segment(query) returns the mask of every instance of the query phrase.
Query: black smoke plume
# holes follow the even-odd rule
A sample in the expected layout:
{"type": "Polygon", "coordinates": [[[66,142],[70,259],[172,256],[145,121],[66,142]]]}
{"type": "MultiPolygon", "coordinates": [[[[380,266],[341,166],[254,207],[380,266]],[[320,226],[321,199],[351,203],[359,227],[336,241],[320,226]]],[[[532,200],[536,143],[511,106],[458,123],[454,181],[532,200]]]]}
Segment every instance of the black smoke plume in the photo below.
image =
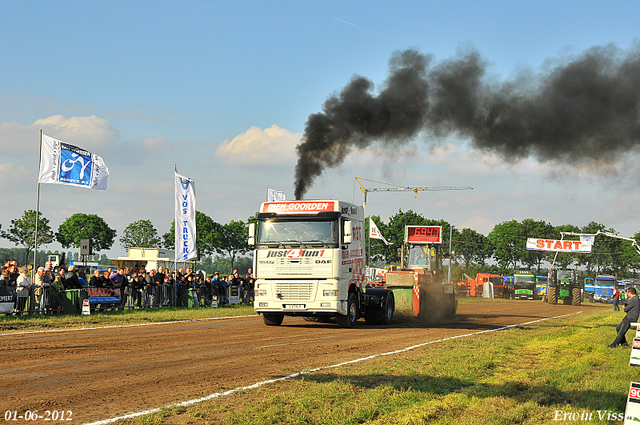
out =
{"type": "Polygon", "coordinates": [[[624,51],[612,45],[590,48],[577,56],[557,58],[554,65],[538,74],[524,73],[509,81],[499,81],[487,75],[487,63],[475,49],[434,65],[431,57],[412,49],[396,53],[391,57],[389,75],[378,95],[373,94],[375,84],[363,77],[355,76],[343,90],[327,99],[323,107],[323,112],[309,115],[302,142],[297,148],[299,157],[295,173],[295,197],[300,200],[324,168],[339,166],[352,148],[364,148],[376,142],[388,147],[406,143],[423,130],[432,141],[452,135],[468,139],[473,147],[486,151],[493,151],[510,160],[532,157],[541,162],[556,160],[574,164],[589,160],[614,159],[640,146],[640,45],[624,51]]]}

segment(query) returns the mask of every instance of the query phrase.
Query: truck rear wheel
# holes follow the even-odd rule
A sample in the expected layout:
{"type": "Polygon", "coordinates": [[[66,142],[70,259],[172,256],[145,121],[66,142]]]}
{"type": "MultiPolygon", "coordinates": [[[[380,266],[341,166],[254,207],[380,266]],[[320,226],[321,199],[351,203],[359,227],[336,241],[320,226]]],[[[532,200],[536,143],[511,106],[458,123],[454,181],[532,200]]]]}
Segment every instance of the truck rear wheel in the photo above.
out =
{"type": "Polygon", "coordinates": [[[348,296],[347,305],[347,315],[342,315],[340,314],[336,316],[336,319],[339,327],[344,328],[352,328],[355,324],[358,318],[358,306],[356,296],[352,291],[348,296]]]}
{"type": "Polygon", "coordinates": [[[572,305],[578,306],[581,305],[581,288],[577,287],[573,287],[575,288],[572,288],[572,305]]]}
{"type": "Polygon", "coordinates": [[[548,290],[548,303],[551,304],[556,304],[557,302],[557,287],[549,287],[548,290]]]}
{"type": "Polygon", "coordinates": [[[272,313],[263,313],[263,322],[268,326],[278,326],[282,324],[284,318],[284,314],[272,313]]]}
{"type": "Polygon", "coordinates": [[[374,308],[368,307],[365,313],[365,319],[367,323],[375,325],[379,324],[386,325],[390,324],[392,321],[395,308],[395,299],[392,291],[388,291],[388,292],[385,298],[384,306],[381,308],[374,308]]]}

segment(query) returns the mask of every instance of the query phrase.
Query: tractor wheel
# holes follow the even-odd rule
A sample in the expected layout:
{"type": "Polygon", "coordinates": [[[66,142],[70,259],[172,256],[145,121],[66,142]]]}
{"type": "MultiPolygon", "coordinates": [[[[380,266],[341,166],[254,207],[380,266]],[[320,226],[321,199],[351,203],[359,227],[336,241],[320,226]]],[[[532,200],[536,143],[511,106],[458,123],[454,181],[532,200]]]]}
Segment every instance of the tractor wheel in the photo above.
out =
{"type": "Polygon", "coordinates": [[[446,296],[447,298],[447,309],[446,313],[448,316],[452,316],[456,314],[458,301],[456,300],[454,294],[450,294],[446,296]]]}
{"type": "Polygon", "coordinates": [[[557,304],[557,287],[549,287],[548,292],[548,303],[551,304],[557,304]]]}
{"type": "Polygon", "coordinates": [[[581,288],[577,287],[573,287],[575,288],[572,288],[572,305],[578,306],[581,305],[581,288]]]}
{"type": "Polygon", "coordinates": [[[263,313],[263,321],[266,325],[271,326],[278,326],[282,324],[284,318],[284,314],[272,313],[263,313]]]}
{"type": "Polygon", "coordinates": [[[339,327],[344,328],[352,328],[355,324],[358,318],[358,306],[356,296],[355,294],[351,292],[348,297],[347,306],[347,315],[342,315],[340,314],[336,316],[337,322],[339,327]]]}
{"type": "Polygon", "coordinates": [[[389,291],[386,296],[383,308],[368,308],[365,314],[365,319],[368,324],[379,325],[377,324],[386,325],[390,324],[393,318],[393,314],[395,309],[395,301],[394,296],[392,291],[389,291]]]}

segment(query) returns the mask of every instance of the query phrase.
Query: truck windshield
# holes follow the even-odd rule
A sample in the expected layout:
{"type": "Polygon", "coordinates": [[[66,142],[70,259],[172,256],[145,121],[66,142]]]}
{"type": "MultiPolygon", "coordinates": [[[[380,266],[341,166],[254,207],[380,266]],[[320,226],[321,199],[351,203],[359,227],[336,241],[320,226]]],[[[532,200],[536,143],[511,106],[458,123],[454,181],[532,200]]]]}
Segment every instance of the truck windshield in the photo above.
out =
{"type": "Polygon", "coordinates": [[[339,238],[338,225],[337,221],[320,221],[316,220],[312,221],[296,220],[267,220],[259,222],[257,244],[315,244],[333,246],[339,244],[339,238]]]}
{"type": "Polygon", "coordinates": [[[514,278],[514,284],[517,285],[521,285],[534,284],[535,282],[535,277],[530,275],[515,275],[514,278]]]}
{"type": "Polygon", "coordinates": [[[417,246],[413,246],[409,251],[409,259],[408,259],[410,267],[415,266],[423,268],[428,268],[430,264],[429,258],[425,252],[425,248],[417,246]]]}
{"type": "Polygon", "coordinates": [[[558,270],[557,272],[557,276],[558,280],[571,280],[573,276],[573,272],[570,270],[558,270]]]}
{"type": "Polygon", "coordinates": [[[598,286],[608,286],[613,287],[615,281],[612,279],[606,279],[598,278],[596,277],[595,281],[595,285],[598,286]]]}

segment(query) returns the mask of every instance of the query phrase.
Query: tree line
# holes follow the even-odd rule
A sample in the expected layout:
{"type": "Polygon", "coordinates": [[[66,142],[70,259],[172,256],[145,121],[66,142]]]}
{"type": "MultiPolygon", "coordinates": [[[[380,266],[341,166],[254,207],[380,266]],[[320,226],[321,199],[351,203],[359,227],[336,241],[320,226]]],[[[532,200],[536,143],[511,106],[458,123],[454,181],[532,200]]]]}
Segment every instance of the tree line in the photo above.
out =
{"type": "MultiPolygon", "coordinates": [[[[544,264],[551,264],[554,260],[555,252],[533,251],[526,249],[526,240],[530,238],[561,239],[561,232],[594,234],[600,231],[618,234],[614,229],[593,221],[582,227],[571,225],[555,226],[545,221],[528,218],[521,221],[511,220],[496,224],[489,234],[485,235],[469,228],[459,229],[453,228],[451,243],[452,249],[451,258],[456,264],[451,267],[460,277],[463,272],[473,276],[477,271],[488,271],[500,274],[511,274],[520,269],[528,269],[540,274],[544,264]]],[[[561,267],[579,267],[585,269],[587,274],[614,274],[620,278],[638,277],[640,270],[640,256],[628,241],[598,235],[590,254],[574,253],[559,253],[556,259],[556,264],[561,267]]],[[[448,252],[451,225],[447,221],[430,219],[410,210],[405,212],[400,210],[385,224],[377,215],[372,217],[382,234],[393,245],[385,245],[383,241],[375,239],[370,240],[369,256],[372,264],[381,266],[400,263],[399,247],[403,244],[405,225],[423,225],[442,226],[443,244],[448,252]]],[[[636,232],[632,239],[640,242],[640,232],[636,232]]],[[[564,240],[579,240],[578,236],[566,236],[564,240]]],[[[365,226],[368,233],[368,220],[365,226]]]]}
{"type": "MultiPolygon", "coordinates": [[[[544,221],[529,218],[521,221],[513,220],[498,223],[487,236],[470,228],[459,229],[453,228],[451,257],[457,274],[487,271],[502,274],[510,274],[519,269],[528,269],[539,273],[545,263],[552,263],[555,252],[531,251],[526,249],[526,238],[561,239],[561,232],[594,234],[599,231],[617,234],[616,230],[594,221],[582,227],[568,224],[556,226],[544,221]]],[[[250,260],[244,256],[252,250],[247,244],[249,223],[256,220],[255,214],[245,221],[241,220],[220,224],[201,211],[196,211],[196,242],[201,264],[206,269],[219,269],[222,273],[230,272],[239,262],[244,267],[250,267],[250,260]]],[[[630,242],[598,235],[591,254],[562,253],[557,256],[556,263],[563,267],[582,267],[588,274],[603,273],[612,273],[621,278],[638,276],[640,272],[640,257],[632,247],[630,242]]],[[[38,219],[38,247],[58,241],[64,248],[79,248],[81,240],[90,239],[94,252],[108,250],[113,246],[117,233],[100,217],[94,214],[77,213],[65,220],[55,233],[50,227],[49,222],[40,212],[38,219]]],[[[403,244],[405,225],[427,225],[442,226],[443,244],[448,251],[451,224],[444,220],[429,219],[411,210],[404,212],[400,210],[385,224],[378,215],[372,218],[386,239],[393,244],[387,246],[381,240],[373,239],[369,241],[369,261],[371,265],[382,266],[401,263],[399,249],[403,244]]],[[[175,225],[173,220],[168,231],[161,236],[150,220],[139,220],[128,224],[119,240],[122,247],[157,247],[173,250],[175,225]]],[[[35,210],[26,210],[23,216],[11,221],[10,226],[4,231],[0,226],[0,236],[24,248],[25,264],[32,263],[30,256],[35,246],[35,210]]],[[[632,237],[640,242],[640,231],[632,237]]],[[[367,219],[364,227],[368,235],[368,224],[367,219]]],[[[564,239],[578,240],[575,235],[564,239]]]]}
{"type": "MultiPolygon", "coordinates": [[[[216,256],[215,260],[211,258],[215,253],[228,258],[231,270],[240,257],[252,249],[247,244],[249,219],[245,221],[231,221],[225,224],[217,223],[202,211],[196,211],[196,244],[199,256],[207,266],[215,267],[217,262],[226,267],[226,262],[216,256]]],[[[94,253],[110,249],[116,240],[117,232],[113,229],[98,215],[77,213],[66,219],[55,232],[51,229],[48,219],[39,212],[37,228],[37,246],[42,247],[57,241],[64,248],[80,248],[81,240],[90,240],[94,253]]],[[[128,224],[119,240],[122,248],[137,247],[174,249],[175,219],[172,223],[168,232],[160,235],[150,220],[139,220],[128,224]]],[[[6,239],[23,248],[23,255],[20,260],[24,259],[24,265],[33,263],[32,253],[36,245],[36,210],[26,210],[22,216],[12,221],[6,230],[0,228],[0,238],[6,239]]]]}

